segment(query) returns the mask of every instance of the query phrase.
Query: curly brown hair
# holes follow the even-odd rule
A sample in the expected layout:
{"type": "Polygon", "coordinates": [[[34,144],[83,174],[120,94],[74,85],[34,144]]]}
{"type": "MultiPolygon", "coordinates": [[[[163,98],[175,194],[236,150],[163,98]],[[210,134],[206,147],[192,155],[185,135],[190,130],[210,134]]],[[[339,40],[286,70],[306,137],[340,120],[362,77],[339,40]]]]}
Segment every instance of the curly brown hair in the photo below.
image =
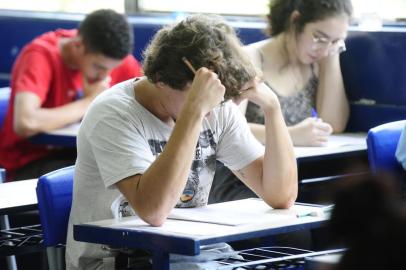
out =
{"type": "Polygon", "coordinates": [[[149,46],[144,52],[144,61],[143,65],[144,73],[152,83],[162,82],[174,89],[183,90],[188,82],[192,81],[194,77],[193,73],[181,59],[185,56],[195,68],[206,67],[216,73],[226,89],[225,99],[227,99],[239,96],[242,86],[256,76],[256,70],[242,49],[242,45],[233,28],[228,25],[220,16],[214,15],[192,15],[173,25],[164,27],[156,33],[149,46]]]}

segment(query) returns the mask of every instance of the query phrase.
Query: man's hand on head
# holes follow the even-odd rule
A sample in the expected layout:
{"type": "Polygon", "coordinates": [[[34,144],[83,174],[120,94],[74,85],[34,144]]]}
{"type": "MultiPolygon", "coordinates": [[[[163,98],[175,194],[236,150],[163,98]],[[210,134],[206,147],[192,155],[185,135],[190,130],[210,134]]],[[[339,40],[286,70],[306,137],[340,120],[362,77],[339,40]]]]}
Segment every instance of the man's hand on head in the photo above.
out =
{"type": "Polygon", "coordinates": [[[217,74],[208,69],[204,67],[199,69],[196,73],[193,81],[190,87],[186,102],[193,104],[192,106],[195,106],[196,109],[201,109],[204,115],[208,113],[216,106],[222,102],[225,92],[225,87],[218,78],[217,74]]]}
{"type": "Polygon", "coordinates": [[[256,104],[264,110],[268,109],[272,110],[279,107],[279,102],[277,97],[275,93],[271,90],[269,86],[264,83],[260,78],[257,77],[243,85],[242,89],[241,89],[239,97],[234,99],[234,102],[238,103],[245,99],[246,99],[256,104]]]}

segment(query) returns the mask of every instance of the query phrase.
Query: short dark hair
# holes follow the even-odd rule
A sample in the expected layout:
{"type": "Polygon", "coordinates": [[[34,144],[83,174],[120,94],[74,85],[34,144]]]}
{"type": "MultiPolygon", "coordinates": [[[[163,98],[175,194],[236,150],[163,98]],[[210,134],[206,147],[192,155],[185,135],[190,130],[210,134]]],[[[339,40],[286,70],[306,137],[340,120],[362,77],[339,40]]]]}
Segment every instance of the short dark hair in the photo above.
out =
{"type": "Polygon", "coordinates": [[[347,15],[350,20],[353,10],[351,0],[271,0],[269,5],[270,9],[270,12],[268,16],[269,28],[269,33],[271,36],[275,36],[289,29],[290,25],[290,17],[293,11],[297,11],[301,14],[295,25],[297,32],[302,32],[305,25],[308,23],[319,21],[328,18],[341,15],[347,15]]]}
{"type": "Polygon", "coordinates": [[[202,15],[198,14],[189,17],[173,25],[164,27],[157,32],[150,44],[144,52],[144,61],[143,65],[144,73],[152,83],[162,82],[174,89],[183,90],[188,82],[193,80],[194,75],[182,60],[182,57],[186,57],[196,69],[203,67],[207,67],[217,73],[222,83],[226,89],[226,98],[237,97],[242,86],[256,76],[256,70],[248,58],[243,51],[242,45],[233,28],[228,25],[220,16],[212,15],[202,15]]]}
{"type": "Polygon", "coordinates": [[[101,9],[88,14],[86,17],[81,23],[79,27],[79,34],[83,40],[87,51],[93,53],[100,53],[108,57],[116,59],[122,59],[132,51],[133,47],[133,31],[125,16],[118,13],[113,10],[107,9],[101,9]]]}

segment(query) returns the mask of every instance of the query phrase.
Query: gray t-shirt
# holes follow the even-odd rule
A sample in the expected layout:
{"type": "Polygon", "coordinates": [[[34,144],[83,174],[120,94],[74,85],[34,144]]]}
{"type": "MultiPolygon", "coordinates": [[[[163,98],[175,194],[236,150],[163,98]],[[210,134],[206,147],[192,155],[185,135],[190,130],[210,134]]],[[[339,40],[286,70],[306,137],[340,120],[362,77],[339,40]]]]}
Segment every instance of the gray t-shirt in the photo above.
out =
{"type": "MultiPolygon", "coordinates": [[[[162,151],[172,132],[172,128],[162,122],[135,100],[134,89],[137,81],[133,79],[119,84],[99,95],[92,104],[82,122],[77,139],[78,155],[75,167],[74,186],[72,208],[69,222],[66,253],[67,269],[102,269],[103,262],[102,258],[115,256],[112,252],[99,245],[74,241],[72,234],[73,224],[88,222],[126,215],[130,212],[134,214],[114,184],[127,177],[137,174],[143,174],[162,151]]],[[[216,159],[221,161],[232,170],[239,170],[264,154],[264,148],[254,137],[250,131],[244,116],[240,112],[237,106],[230,101],[222,105],[217,107],[204,119],[196,149],[195,156],[186,186],[176,207],[193,207],[206,205],[215,170],[216,159]]]]}

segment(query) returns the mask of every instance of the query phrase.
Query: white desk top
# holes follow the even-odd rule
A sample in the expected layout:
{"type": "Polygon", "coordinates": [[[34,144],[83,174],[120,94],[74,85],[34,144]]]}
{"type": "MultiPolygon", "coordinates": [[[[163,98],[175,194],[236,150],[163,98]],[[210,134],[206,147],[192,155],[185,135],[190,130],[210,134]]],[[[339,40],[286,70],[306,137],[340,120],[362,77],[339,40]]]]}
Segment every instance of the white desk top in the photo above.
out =
{"type": "Polygon", "coordinates": [[[327,144],[323,146],[319,147],[295,147],[295,154],[298,159],[305,158],[321,156],[347,153],[367,150],[366,139],[366,133],[344,133],[342,134],[334,134],[330,136],[327,144]]]}
{"type": "Polygon", "coordinates": [[[33,179],[31,180],[26,180],[9,182],[0,184],[0,214],[7,214],[8,211],[17,210],[20,208],[28,207],[37,205],[37,198],[35,189],[37,184],[37,179],[33,179]]]}
{"type": "MultiPolygon", "coordinates": [[[[188,255],[198,255],[203,245],[262,237],[323,226],[327,220],[326,216],[315,216],[307,215],[297,218],[298,211],[303,214],[307,210],[315,211],[323,208],[312,206],[301,206],[296,205],[290,210],[275,210],[269,207],[261,199],[247,199],[243,200],[209,205],[210,209],[204,213],[211,217],[217,216],[221,222],[225,219],[221,217],[224,213],[232,220],[242,221],[242,224],[228,225],[187,220],[167,219],[162,227],[154,227],[147,224],[137,217],[128,217],[120,219],[112,219],[82,224],[74,225],[74,240],[113,246],[114,248],[143,249],[151,251],[153,255],[153,269],[170,269],[169,262],[169,254],[174,253],[188,255]]],[[[195,216],[202,208],[190,208],[182,210],[190,212],[185,217],[195,216]]],[[[207,216],[200,213],[202,217],[207,219],[207,216]]]]}
{"type": "Polygon", "coordinates": [[[260,199],[254,198],[208,205],[202,208],[174,209],[169,217],[161,227],[154,227],[149,225],[137,217],[127,217],[120,219],[111,219],[87,223],[83,225],[88,225],[113,229],[119,229],[156,234],[174,237],[189,238],[197,240],[201,240],[236,235],[269,229],[318,222],[327,220],[328,216],[322,214],[322,208],[318,206],[312,206],[295,204],[291,209],[273,209],[260,199]],[[305,215],[297,218],[297,214],[305,215]]]}

